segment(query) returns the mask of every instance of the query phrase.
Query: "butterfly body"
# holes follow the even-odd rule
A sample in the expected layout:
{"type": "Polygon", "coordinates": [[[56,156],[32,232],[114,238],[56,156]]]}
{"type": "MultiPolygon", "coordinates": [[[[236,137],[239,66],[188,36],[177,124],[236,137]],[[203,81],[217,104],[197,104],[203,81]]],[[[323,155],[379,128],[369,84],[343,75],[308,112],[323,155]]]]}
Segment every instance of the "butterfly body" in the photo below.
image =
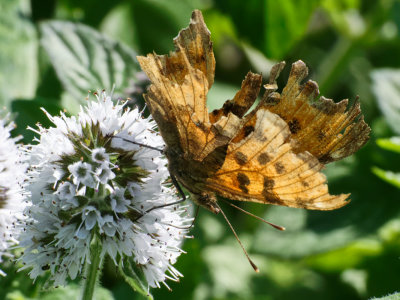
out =
{"type": "Polygon", "coordinates": [[[215,194],[211,192],[207,192],[206,183],[207,179],[215,173],[221,166],[225,158],[227,145],[221,147],[207,157],[201,162],[190,157],[186,157],[182,151],[175,149],[166,148],[164,152],[169,162],[168,168],[170,172],[177,180],[190,194],[190,198],[197,204],[209,210],[214,213],[218,214],[220,210],[216,205],[217,200],[215,194]],[[209,163],[210,158],[214,158],[214,163],[209,163]]]}
{"type": "Polygon", "coordinates": [[[325,175],[320,172],[324,164],[351,155],[367,142],[370,130],[360,114],[360,108],[358,102],[347,111],[347,100],[336,103],[329,99],[320,98],[317,84],[310,80],[302,84],[308,70],[302,60],[294,63],[286,86],[281,93],[276,92],[277,88],[276,79],[284,66],[283,62],[276,65],[271,69],[269,82],[263,87],[267,89],[255,108],[250,110],[256,100],[262,85],[262,76],[249,71],[234,98],[226,101],[222,108],[209,113],[206,103],[208,91],[214,82],[215,63],[210,35],[200,11],[194,11],[189,27],[181,31],[174,41],[176,50],[168,55],[149,54],[145,57],[138,57],[138,61],[152,83],[144,96],[148,107],[159,128],[166,145],[165,154],[169,162],[169,170],[172,176],[190,192],[193,201],[217,214],[220,210],[215,196],[221,196],[228,199],[319,210],[331,210],[347,205],[348,194],[334,195],[329,194],[325,175]]]}

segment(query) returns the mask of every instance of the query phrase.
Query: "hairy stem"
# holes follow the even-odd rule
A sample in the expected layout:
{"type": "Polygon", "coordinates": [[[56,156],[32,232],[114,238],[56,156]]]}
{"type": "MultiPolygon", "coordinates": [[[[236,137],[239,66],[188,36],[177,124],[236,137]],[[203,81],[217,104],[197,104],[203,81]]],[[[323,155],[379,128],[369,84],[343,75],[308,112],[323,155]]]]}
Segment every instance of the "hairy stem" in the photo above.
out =
{"type": "Polygon", "coordinates": [[[83,292],[82,296],[82,300],[89,300],[93,299],[94,290],[99,276],[101,267],[100,264],[101,244],[96,236],[91,246],[91,254],[90,252],[91,259],[91,263],[86,265],[86,278],[83,292]]]}

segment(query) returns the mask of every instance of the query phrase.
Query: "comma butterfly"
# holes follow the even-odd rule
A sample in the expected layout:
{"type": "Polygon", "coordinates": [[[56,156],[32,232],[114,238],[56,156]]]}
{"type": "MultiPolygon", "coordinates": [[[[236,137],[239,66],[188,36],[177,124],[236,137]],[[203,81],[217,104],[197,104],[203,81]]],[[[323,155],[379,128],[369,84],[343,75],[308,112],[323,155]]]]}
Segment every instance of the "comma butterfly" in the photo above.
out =
{"type": "Polygon", "coordinates": [[[348,109],[348,100],[336,103],[319,95],[318,85],[313,81],[302,82],[309,72],[302,60],[293,64],[287,83],[282,92],[278,94],[276,79],[285,65],[284,61],[271,68],[269,82],[263,87],[267,90],[253,110],[249,110],[256,100],[262,84],[261,75],[248,72],[241,87],[232,100],[226,101],[221,109],[209,113],[206,103],[208,91],[214,82],[215,62],[210,35],[200,11],[196,10],[192,15],[189,27],[182,30],[174,40],[176,50],[168,55],[149,54],[138,58],[141,67],[152,82],[144,96],[148,107],[159,128],[166,145],[164,152],[168,159],[171,178],[186,188],[195,202],[215,213],[221,212],[216,195],[235,200],[254,202],[317,210],[332,210],[346,205],[349,194],[333,195],[329,194],[325,175],[320,172],[324,164],[341,159],[352,154],[368,141],[370,129],[360,114],[360,106],[358,102],[348,109]]]}

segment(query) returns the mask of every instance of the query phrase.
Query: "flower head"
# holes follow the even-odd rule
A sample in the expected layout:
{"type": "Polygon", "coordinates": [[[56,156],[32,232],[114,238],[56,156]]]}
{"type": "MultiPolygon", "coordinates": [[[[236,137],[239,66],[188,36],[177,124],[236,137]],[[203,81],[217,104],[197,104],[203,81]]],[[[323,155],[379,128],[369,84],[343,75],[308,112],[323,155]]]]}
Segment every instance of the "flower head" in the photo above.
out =
{"type": "Polygon", "coordinates": [[[37,132],[40,136],[37,144],[30,147],[30,159],[32,167],[29,176],[30,207],[25,211],[29,217],[21,243],[26,249],[21,259],[26,268],[32,268],[30,275],[34,278],[50,269],[55,285],[64,285],[68,277],[74,279],[82,270],[83,265],[89,262],[90,245],[96,240],[102,245],[101,260],[107,254],[117,264],[126,258],[132,260],[142,270],[150,286],[155,287],[168,278],[177,279],[180,274],[173,266],[177,258],[182,252],[179,247],[187,231],[181,229],[191,220],[185,216],[185,207],[167,206],[146,212],[151,208],[176,201],[175,191],[165,184],[168,174],[165,160],[158,151],[138,145],[148,145],[161,148],[163,145],[161,137],[154,131],[155,123],[150,119],[143,118],[138,109],[130,110],[120,103],[114,104],[110,97],[104,91],[96,95],[97,100],[89,102],[85,108],[81,108],[78,117],[68,117],[64,114],[58,117],[53,117],[46,113],[55,126],[48,129],[39,126],[37,132]]]}
{"type": "MultiPolygon", "coordinates": [[[[21,185],[25,177],[26,165],[24,162],[23,153],[16,144],[19,138],[11,138],[10,132],[13,127],[13,123],[7,123],[5,119],[0,119],[0,263],[2,256],[9,255],[11,254],[7,251],[9,246],[16,243],[17,230],[15,224],[22,218],[22,214],[24,207],[22,188],[21,185]]],[[[0,274],[4,275],[4,273],[0,270],[0,274]]]]}

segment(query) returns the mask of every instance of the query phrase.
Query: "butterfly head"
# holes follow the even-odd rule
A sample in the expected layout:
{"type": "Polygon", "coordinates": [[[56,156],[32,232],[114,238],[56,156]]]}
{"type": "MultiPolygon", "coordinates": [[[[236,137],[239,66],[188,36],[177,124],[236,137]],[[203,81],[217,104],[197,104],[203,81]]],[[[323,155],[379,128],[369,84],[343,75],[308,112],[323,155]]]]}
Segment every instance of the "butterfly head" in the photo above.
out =
{"type": "Polygon", "coordinates": [[[191,192],[191,199],[197,204],[203,207],[216,214],[219,214],[221,210],[217,204],[217,200],[214,194],[204,192],[200,194],[192,194],[191,192]]]}

